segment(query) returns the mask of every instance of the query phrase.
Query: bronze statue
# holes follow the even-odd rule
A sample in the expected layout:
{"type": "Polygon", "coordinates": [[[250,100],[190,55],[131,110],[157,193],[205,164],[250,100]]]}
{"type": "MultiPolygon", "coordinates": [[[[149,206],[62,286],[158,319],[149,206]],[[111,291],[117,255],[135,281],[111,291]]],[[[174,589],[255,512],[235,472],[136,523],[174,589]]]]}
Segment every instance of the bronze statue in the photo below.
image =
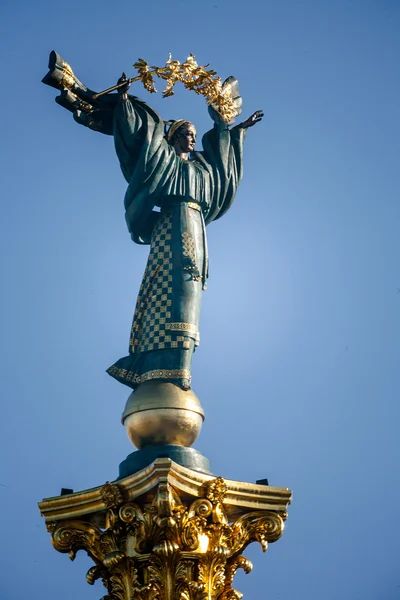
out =
{"type": "MultiPolygon", "coordinates": [[[[117,155],[128,186],[125,197],[126,220],[133,242],[150,245],[149,257],[136,304],[129,345],[129,355],[117,361],[107,372],[119,381],[134,389],[145,381],[158,380],[171,382],[185,390],[190,388],[192,355],[199,342],[199,323],[201,298],[208,276],[208,262],[206,226],[223,215],[232,205],[242,174],[242,153],[246,130],[262,120],[263,112],[259,110],[239,125],[230,127],[217,109],[219,104],[211,103],[209,111],[215,125],[203,137],[203,151],[195,151],[196,129],[190,121],[182,120],[166,124],[155,111],[139,98],[128,94],[130,83],[124,73],[114,88],[119,93],[106,95],[96,94],[87,88],[76,78],[71,69],[56,53],[51,53],[49,74],[44,78],[44,82],[63,91],[57,101],[73,112],[76,121],[94,130],[113,136],[117,155]]],[[[236,115],[240,113],[241,101],[236,80],[230,76],[221,89],[229,88],[230,100],[234,100],[236,115]]]]}

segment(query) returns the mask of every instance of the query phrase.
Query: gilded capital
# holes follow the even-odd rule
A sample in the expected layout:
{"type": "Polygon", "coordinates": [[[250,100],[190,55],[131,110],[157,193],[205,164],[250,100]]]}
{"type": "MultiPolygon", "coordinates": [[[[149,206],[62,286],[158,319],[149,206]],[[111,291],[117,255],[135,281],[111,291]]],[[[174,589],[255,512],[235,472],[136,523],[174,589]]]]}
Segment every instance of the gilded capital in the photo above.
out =
{"type": "MultiPolygon", "coordinates": [[[[44,515],[48,509],[48,526],[54,548],[74,559],[79,550],[85,550],[94,563],[85,577],[90,585],[100,578],[108,592],[103,600],[238,600],[243,595],[232,586],[238,568],[250,573],[253,564],[242,554],[250,543],[257,541],[265,552],[269,544],[278,540],[284,530],[285,509],[290,500],[290,490],[230,481],[193,472],[177,465],[166,459],[159,459],[155,464],[139,473],[113,484],[109,483],[91,491],[94,511],[87,510],[80,502],[81,515],[56,520],[49,515],[55,504],[59,515],[62,503],[70,515],[74,496],[45,500],[40,504],[44,515]],[[250,506],[257,503],[256,511],[250,506]]],[[[90,493],[77,492],[86,499],[89,507],[90,493]]]]}

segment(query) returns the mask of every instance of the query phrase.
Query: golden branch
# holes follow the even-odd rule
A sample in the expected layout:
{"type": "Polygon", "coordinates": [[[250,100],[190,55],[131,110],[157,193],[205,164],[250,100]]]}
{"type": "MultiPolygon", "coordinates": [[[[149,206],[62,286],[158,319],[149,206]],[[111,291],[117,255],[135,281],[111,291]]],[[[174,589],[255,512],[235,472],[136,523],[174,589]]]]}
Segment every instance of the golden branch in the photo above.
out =
{"type": "Polygon", "coordinates": [[[173,96],[174,92],[173,87],[180,81],[186,89],[194,91],[196,94],[204,96],[208,105],[213,105],[220,114],[224,121],[228,123],[238,114],[236,109],[229,85],[224,87],[221,79],[214,70],[208,69],[209,65],[198,65],[193,54],[190,54],[183,63],[172,59],[171,54],[164,67],[150,66],[145,60],[140,58],[132,66],[138,71],[138,75],[125,82],[103,91],[94,96],[98,97],[134,81],[141,81],[148,92],[153,93],[157,92],[154,82],[154,75],[167,82],[163,92],[163,97],[173,96]]]}

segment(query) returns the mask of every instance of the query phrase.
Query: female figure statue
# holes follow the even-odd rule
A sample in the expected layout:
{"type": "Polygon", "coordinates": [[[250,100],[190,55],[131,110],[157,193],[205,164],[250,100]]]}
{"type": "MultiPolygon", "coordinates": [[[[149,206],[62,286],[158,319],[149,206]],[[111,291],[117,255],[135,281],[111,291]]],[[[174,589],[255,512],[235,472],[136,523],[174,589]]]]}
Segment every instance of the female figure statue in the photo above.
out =
{"type": "MultiPolygon", "coordinates": [[[[150,245],[150,252],[135,309],[129,345],[129,355],[119,360],[107,370],[110,375],[133,389],[146,381],[159,380],[171,382],[186,390],[190,388],[192,354],[199,343],[199,322],[201,299],[208,275],[208,260],[206,236],[206,226],[223,215],[232,205],[242,174],[242,153],[246,130],[262,119],[263,113],[259,110],[238,126],[229,128],[215,109],[208,107],[215,126],[203,136],[203,151],[195,151],[196,130],[193,124],[184,120],[173,122],[167,132],[160,116],[142,100],[128,94],[129,82],[118,88],[118,94],[107,95],[100,98],[78,80],[67,63],[57,53],[51,52],[49,65],[50,71],[42,81],[63,91],[56,101],[73,112],[76,121],[90,128],[113,136],[121,168],[128,185],[125,197],[126,220],[133,242],[150,245]]],[[[227,80],[238,108],[241,104],[237,81],[232,77],[227,80]]],[[[124,74],[117,84],[125,83],[126,78],[124,74]]]]}

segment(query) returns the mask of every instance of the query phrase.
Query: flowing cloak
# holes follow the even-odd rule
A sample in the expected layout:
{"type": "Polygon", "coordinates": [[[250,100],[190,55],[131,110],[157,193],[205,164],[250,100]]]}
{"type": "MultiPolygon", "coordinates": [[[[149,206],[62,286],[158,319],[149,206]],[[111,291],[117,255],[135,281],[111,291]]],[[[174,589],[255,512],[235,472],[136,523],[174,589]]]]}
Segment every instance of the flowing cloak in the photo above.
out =
{"type": "Polygon", "coordinates": [[[121,100],[114,109],[114,141],[123,174],[128,184],[125,199],[126,221],[134,243],[150,244],[150,251],[135,310],[129,345],[129,355],[119,360],[107,370],[112,377],[134,389],[137,385],[152,379],[168,380],[185,388],[189,387],[192,355],[199,342],[199,324],[201,297],[208,274],[208,258],[205,226],[223,215],[231,207],[242,173],[242,153],[245,130],[239,127],[229,129],[211,108],[212,116],[216,122],[213,128],[203,136],[203,152],[193,152],[188,161],[180,158],[164,137],[164,123],[158,114],[145,103],[130,95],[127,100],[121,100]]]}

